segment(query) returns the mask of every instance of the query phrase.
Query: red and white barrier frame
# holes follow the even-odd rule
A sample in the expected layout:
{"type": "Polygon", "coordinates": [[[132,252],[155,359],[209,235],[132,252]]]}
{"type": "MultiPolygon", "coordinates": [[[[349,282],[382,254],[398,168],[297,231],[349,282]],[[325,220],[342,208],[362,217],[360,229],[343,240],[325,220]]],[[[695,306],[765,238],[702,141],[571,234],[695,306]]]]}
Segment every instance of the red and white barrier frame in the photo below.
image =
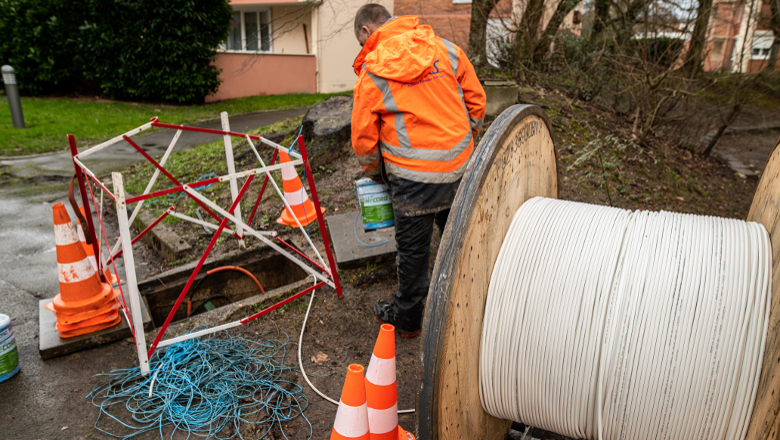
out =
{"type": "Polygon", "coordinates": [[[301,136],[297,138],[298,151],[280,145],[262,137],[230,131],[227,113],[222,112],[222,130],[218,130],[161,123],[156,117],[146,124],[79,153],[74,135],[67,135],[88,225],[99,266],[98,273],[102,275],[108,266],[116,273],[115,258],[124,257],[125,277],[124,281],[129,295],[129,304],[123,303],[136,344],[141,372],[144,376],[149,373],[148,359],[156,349],[184,340],[243,325],[323,286],[331,286],[342,297],[341,287],[305,144],[301,136]],[[254,237],[292,261],[315,279],[315,284],[253,315],[230,323],[162,341],[161,339],[221,234],[233,235],[243,248],[245,238],[254,237]],[[154,340],[147,349],[140,308],[140,296],[137,283],[132,245],[152,229],[168,215],[214,230],[212,238],[154,340]],[[297,227],[304,236],[316,259],[311,258],[277,236],[275,231],[258,231],[250,226],[269,180],[287,209],[291,209],[271,174],[284,168],[303,166],[315,208],[327,259],[327,264],[305,229],[296,218],[297,227]],[[223,136],[228,174],[195,182],[182,183],[166,168],[165,164],[183,131],[204,132],[223,136]],[[156,170],[142,194],[133,196],[126,194],[122,173],[112,172],[112,189],[107,188],[84,163],[91,154],[116,144],[124,140],[135,148],[156,170]],[[145,200],[172,194],[181,193],[189,197],[217,222],[211,223],[176,212],[174,206],[170,207],[151,224],[135,237],[131,236],[130,226],[142,208],[145,200]],[[147,154],[131,137],[152,127],[176,130],[171,142],[159,162],[147,154]],[[99,243],[108,243],[102,220],[102,199],[99,207],[93,189],[93,185],[115,201],[120,237],[111,249],[103,253],[99,243]],[[260,166],[236,172],[232,146],[232,137],[246,138],[260,166]],[[227,209],[218,205],[198,192],[196,188],[222,182],[229,182],[233,202],[227,209]],[[241,210],[241,201],[257,175],[264,175],[264,181],[248,218],[244,222],[241,210]],[[253,141],[274,150],[270,165],[264,163],[253,141]],[[101,241],[97,241],[88,194],[91,198],[100,223],[101,241]],[[161,190],[151,191],[161,173],[174,186],[161,190]],[[275,164],[279,150],[290,154],[292,162],[275,164]],[[128,216],[127,204],[137,203],[132,213],[128,216]],[[239,179],[246,179],[239,189],[239,179]]]}

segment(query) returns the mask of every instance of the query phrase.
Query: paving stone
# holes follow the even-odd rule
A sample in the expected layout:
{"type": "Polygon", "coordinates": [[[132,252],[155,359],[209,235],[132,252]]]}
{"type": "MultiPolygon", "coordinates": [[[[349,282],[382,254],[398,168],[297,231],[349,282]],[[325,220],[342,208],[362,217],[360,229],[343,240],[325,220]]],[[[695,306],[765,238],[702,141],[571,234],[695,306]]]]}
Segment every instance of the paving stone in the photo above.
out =
{"type": "Polygon", "coordinates": [[[337,266],[341,269],[346,269],[358,267],[371,263],[375,263],[393,260],[396,254],[396,243],[394,238],[395,228],[388,228],[381,230],[365,232],[358,211],[325,217],[333,244],[337,266]],[[362,244],[355,238],[355,233],[365,243],[371,245],[388,242],[379,246],[370,247],[362,244]],[[357,216],[357,226],[355,226],[357,216]]]}
{"type": "MultiPolygon", "coordinates": [[[[121,323],[115,326],[89,334],[64,339],[60,337],[55,328],[56,317],[52,312],[43,307],[53,299],[39,300],[39,320],[40,324],[39,337],[39,351],[42,359],[50,359],[83,350],[133,336],[123,313],[121,323]]],[[[149,330],[153,327],[151,318],[145,303],[141,300],[142,316],[145,330],[149,330]]],[[[127,289],[124,294],[127,295],[127,289]]]]}

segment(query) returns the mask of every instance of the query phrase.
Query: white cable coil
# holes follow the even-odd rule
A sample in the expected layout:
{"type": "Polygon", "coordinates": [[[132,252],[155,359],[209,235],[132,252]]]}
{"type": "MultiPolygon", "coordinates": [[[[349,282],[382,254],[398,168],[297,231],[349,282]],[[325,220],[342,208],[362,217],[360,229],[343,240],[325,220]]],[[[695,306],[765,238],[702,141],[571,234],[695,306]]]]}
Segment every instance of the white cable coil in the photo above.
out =
{"type": "Polygon", "coordinates": [[[495,417],[517,421],[575,438],[602,439],[744,439],[754,403],[766,337],[771,297],[771,244],[766,230],[759,224],[737,220],[662,212],[633,211],[536,197],[524,203],[516,213],[499,252],[489,285],[480,348],[480,396],[484,410],[495,417]]]}

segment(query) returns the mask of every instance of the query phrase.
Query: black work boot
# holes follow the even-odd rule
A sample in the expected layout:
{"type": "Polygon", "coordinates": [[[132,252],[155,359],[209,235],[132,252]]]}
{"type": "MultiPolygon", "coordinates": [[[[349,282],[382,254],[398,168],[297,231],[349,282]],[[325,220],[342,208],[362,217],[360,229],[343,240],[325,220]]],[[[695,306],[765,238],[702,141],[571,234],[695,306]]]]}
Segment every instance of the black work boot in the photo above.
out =
{"type": "Polygon", "coordinates": [[[415,325],[401,318],[397,313],[394,306],[384,301],[379,300],[373,307],[373,312],[376,318],[382,322],[393,325],[398,333],[403,337],[412,338],[418,335],[420,331],[420,327],[419,324],[415,325]]]}

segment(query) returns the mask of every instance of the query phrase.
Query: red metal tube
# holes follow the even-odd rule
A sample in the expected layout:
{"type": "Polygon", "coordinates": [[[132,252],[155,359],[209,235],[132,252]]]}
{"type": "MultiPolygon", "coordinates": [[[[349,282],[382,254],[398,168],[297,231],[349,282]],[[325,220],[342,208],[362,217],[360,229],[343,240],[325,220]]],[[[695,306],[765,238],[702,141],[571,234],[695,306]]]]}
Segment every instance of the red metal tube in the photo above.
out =
{"type": "Polygon", "coordinates": [[[325,281],[321,281],[321,282],[294,295],[257,313],[246,318],[240,320],[241,324],[245,324],[254,320],[292,301],[293,301],[310,292],[325,285],[325,281]]]}
{"type": "MultiPolygon", "coordinates": [[[[131,241],[131,245],[135,244],[139,240],[154,227],[162,221],[169,214],[169,210],[167,210],[149,225],[134,238],[131,241]]],[[[112,260],[117,258],[123,254],[124,249],[119,249],[116,254],[111,257],[112,260]]]]}
{"type": "MultiPolygon", "coordinates": [[[[100,251],[95,231],[90,207],[86,192],[85,181],[83,173],[76,161],[72,160],[77,178],[78,182],[88,228],[95,257],[96,256],[100,255],[100,251]]],[[[78,153],[75,137],[71,134],[68,134],[67,137],[69,144],[72,157],[74,160],[78,153]]],[[[102,282],[107,282],[104,272],[101,267],[101,263],[98,260],[97,264],[100,267],[96,268],[102,282]]]]}
{"type": "Polygon", "coordinates": [[[311,199],[314,204],[318,222],[323,242],[331,270],[331,275],[335,285],[337,294],[340,299],[343,297],[341,286],[332,252],[330,247],[328,233],[325,223],[314,182],[312,173],[303,137],[299,136],[297,139],[306,173],[306,177],[309,184],[309,189],[311,193],[311,199]]]}
{"type": "MultiPolygon", "coordinates": [[[[193,283],[204,263],[217,241],[229,218],[226,217],[221,220],[218,228],[209,243],[202,257],[200,258],[196,267],[190,276],[186,284],[168,315],[165,322],[158,333],[148,351],[148,357],[152,355],[182,302],[193,283]]],[[[234,211],[248,188],[254,177],[252,174],[247,178],[238,195],[228,211],[231,215],[234,211]]]]}
{"type": "MultiPolygon", "coordinates": [[[[153,192],[143,195],[127,198],[126,201],[127,204],[135,203],[139,201],[145,200],[181,191],[183,191],[183,185],[180,185],[169,188],[153,192]]],[[[211,178],[200,181],[189,183],[187,185],[193,188],[196,188],[219,182],[219,177],[214,177],[216,178],[211,178]]]]}
{"type": "Polygon", "coordinates": [[[322,271],[327,274],[329,272],[321,266],[306,255],[283,240],[276,235],[275,239],[286,247],[312,264],[322,271]]]}
{"type": "MultiPolygon", "coordinates": [[[[267,184],[269,180],[268,174],[266,174],[263,184],[259,193],[248,221],[247,220],[247,225],[251,225],[252,221],[254,217],[267,184]]],[[[276,159],[278,153],[278,149],[274,149],[274,152],[269,166],[273,165],[276,159]]]]}
{"type": "MultiPolygon", "coordinates": [[[[129,143],[151,163],[176,185],[181,186],[183,185],[155,160],[131,139],[125,135],[123,137],[125,141],[129,143]]],[[[189,194],[186,194],[202,208],[213,218],[217,221],[221,221],[221,219],[199,200],[189,194]]],[[[238,239],[243,238],[234,233],[234,236],[238,239]]]]}
{"type": "Polygon", "coordinates": [[[94,182],[116,203],[116,199],[113,193],[104,186],[103,183],[98,180],[94,175],[88,173],[84,173],[94,182]]]}

